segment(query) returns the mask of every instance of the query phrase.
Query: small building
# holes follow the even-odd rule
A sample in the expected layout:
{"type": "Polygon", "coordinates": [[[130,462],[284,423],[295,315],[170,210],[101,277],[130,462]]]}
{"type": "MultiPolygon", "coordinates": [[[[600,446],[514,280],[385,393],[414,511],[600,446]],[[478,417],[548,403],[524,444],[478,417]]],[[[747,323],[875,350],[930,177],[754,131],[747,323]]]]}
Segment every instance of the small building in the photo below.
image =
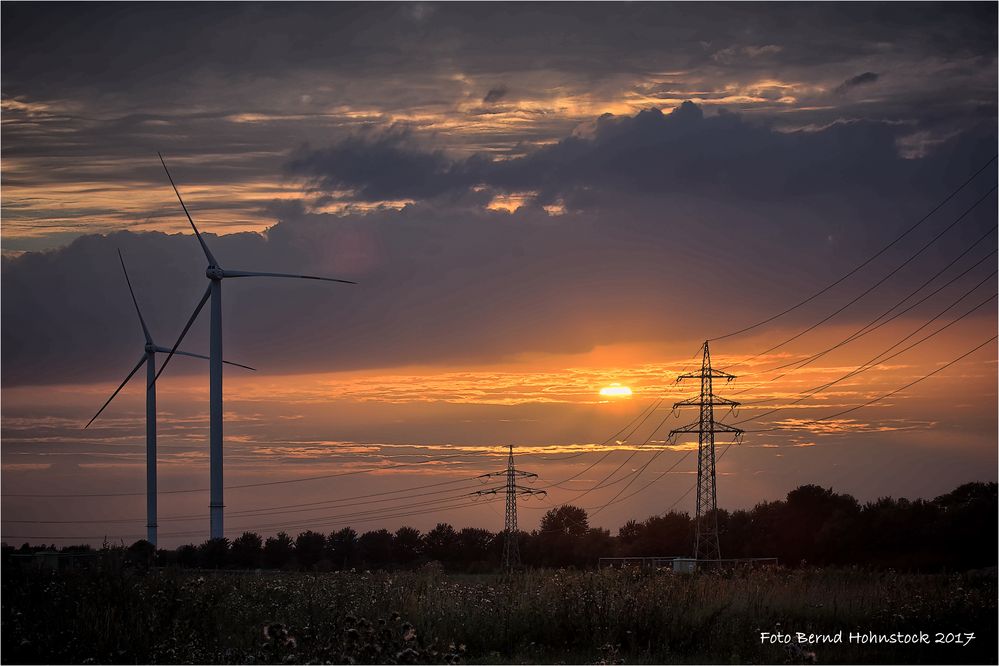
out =
{"type": "Polygon", "coordinates": [[[672,563],[672,568],[675,573],[683,573],[687,574],[695,572],[697,567],[697,560],[692,558],[675,558],[672,563]]]}

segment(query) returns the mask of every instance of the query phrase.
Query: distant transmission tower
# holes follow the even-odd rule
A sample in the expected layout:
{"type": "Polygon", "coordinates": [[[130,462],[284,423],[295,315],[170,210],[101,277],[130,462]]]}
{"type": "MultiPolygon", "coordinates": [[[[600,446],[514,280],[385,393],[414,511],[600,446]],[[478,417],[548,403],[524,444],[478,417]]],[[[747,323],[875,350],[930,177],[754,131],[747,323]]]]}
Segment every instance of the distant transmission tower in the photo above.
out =
{"type": "Polygon", "coordinates": [[[508,464],[505,470],[484,474],[477,478],[484,479],[506,476],[506,484],[477,491],[473,494],[481,496],[506,491],[506,504],[504,534],[503,565],[504,570],[509,572],[520,565],[517,517],[517,499],[518,495],[535,496],[547,496],[547,491],[520,486],[515,482],[519,478],[537,479],[537,474],[516,469],[514,465],[513,450],[513,445],[509,445],[509,451],[508,464]]]}
{"type": "Polygon", "coordinates": [[[733,433],[739,442],[744,431],[714,420],[714,406],[736,407],[740,403],[717,396],[713,393],[713,379],[733,380],[736,376],[711,368],[709,344],[704,341],[702,365],[700,372],[682,374],[677,377],[677,382],[687,379],[699,378],[701,382],[700,395],[674,404],[674,408],[697,405],[700,409],[698,421],[672,430],[669,435],[671,439],[680,433],[698,432],[698,462],[694,558],[712,560],[720,559],[720,550],[718,534],[715,455],[715,433],[733,433]]]}

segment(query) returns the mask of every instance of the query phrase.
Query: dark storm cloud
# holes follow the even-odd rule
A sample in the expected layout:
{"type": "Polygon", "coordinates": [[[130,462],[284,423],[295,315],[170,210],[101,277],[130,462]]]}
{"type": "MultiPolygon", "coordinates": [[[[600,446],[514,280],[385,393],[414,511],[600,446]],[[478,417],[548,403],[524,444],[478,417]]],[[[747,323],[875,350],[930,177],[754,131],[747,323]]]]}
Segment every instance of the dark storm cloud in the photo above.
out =
{"type": "Polygon", "coordinates": [[[878,80],[878,76],[877,72],[864,72],[864,73],[850,78],[843,82],[840,88],[852,88],[856,86],[864,85],[866,83],[873,83],[878,80]]]}
{"type": "MultiPolygon", "coordinates": [[[[379,3],[169,3],[60,5],[58,12],[43,4],[7,3],[2,6],[4,148],[5,220],[23,207],[36,228],[14,225],[5,230],[4,248],[36,247],[47,233],[56,246],[76,229],[59,211],[80,210],[80,225],[105,231],[129,226],[115,206],[38,199],[34,194],[67,184],[107,181],[157,188],[163,184],[153,156],[158,149],[198,166],[187,173],[191,184],[245,186],[272,177],[295,145],[329,146],[367,129],[405,128],[422,144],[450,155],[483,152],[510,159],[565,137],[578,124],[608,109],[625,116],[651,106],[672,108],[687,98],[752,116],[765,124],[786,129],[823,127],[837,121],[888,122],[910,136],[911,152],[919,153],[973,124],[996,122],[996,6],[989,3],[806,4],[696,3],[485,3],[426,5],[379,3]],[[837,88],[859,72],[881,72],[869,100],[836,93],[837,88]],[[516,80],[516,99],[498,94],[516,80]]],[[[246,205],[239,213],[258,228],[266,222],[256,207],[246,205]]],[[[374,180],[338,165],[337,181],[374,180]]],[[[419,168],[411,148],[399,169],[419,168]]],[[[132,214],[140,220],[160,213],[148,207],[132,214]]],[[[451,157],[430,167],[452,169],[451,157]]],[[[432,168],[424,181],[443,182],[432,168]]]]}
{"type": "MultiPolygon", "coordinates": [[[[590,136],[571,137],[522,159],[494,163],[482,159],[456,160],[411,146],[398,134],[302,155],[297,165],[323,184],[375,195],[419,198],[420,202],[400,210],[342,217],[308,212],[301,201],[276,202],[271,210],[280,221],[266,232],[207,237],[214,252],[227,268],[315,273],[357,280],[357,286],[254,280],[225,282],[227,355],[270,372],[312,371],[422,363],[487,362],[530,351],[565,353],[623,341],[697,338],[720,332],[784,305],[810,286],[818,286],[852,266],[920,216],[939,198],[992,156],[994,134],[959,136],[918,160],[899,156],[892,127],[876,123],[843,123],[815,132],[781,133],[728,114],[706,117],[692,104],[669,115],[649,111],[629,118],[598,118],[590,136]],[[563,197],[570,213],[553,217],[533,203],[513,214],[482,210],[483,191],[467,191],[480,181],[495,190],[540,189],[540,202],[563,197]]],[[[192,236],[126,233],[80,238],[65,248],[3,259],[3,321],[3,361],[4,385],[117,379],[139,355],[141,337],[114,252],[120,246],[132,270],[138,296],[159,344],[170,344],[205,286],[203,258],[192,236]]],[[[995,222],[985,206],[947,237],[945,244],[898,277],[907,284],[995,222]]],[[[973,199],[968,191],[924,230],[928,236],[973,199]]],[[[191,331],[189,349],[203,352],[207,335],[202,321],[191,331]]],[[[848,312],[847,321],[870,310],[848,312]]]]}
{"type": "Polygon", "coordinates": [[[490,104],[497,102],[505,97],[509,90],[504,86],[500,86],[489,90],[483,98],[483,103],[490,104]]]}
{"type": "Polygon", "coordinates": [[[837,92],[842,93],[856,87],[876,82],[879,78],[879,74],[874,72],[866,72],[850,78],[845,81],[834,90],[837,92]]]}
{"type": "Polygon", "coordinates": [[[286,165],[291,174],[303,176],[311,180],[313,187],[332,191],[346,189],[355,191],[351,198],[366,201],[407,198],[430,198],[454,189],[472,186],[476,183],[463,162],[451,162],[441,151],[426,152],[408,144],[408,135],[388,133],[369,138],[362,136],[350,137],[329,148],[311,151],[303,150],[286,165]]]}
{"type": "MultiPolygon", "coordinates": [[[[668,115],[653,109],[628,117],[599,117],[588,136],[573,136],[517,159],[492,162],[478,156],[449,162],[440,152],[422,152],[406,144],[406,137],[390,135],[368,141],[358,136],[326,149],[301,152],[287,167],[292,174],[305,177],[313,186],[330,189],[354,188],[359,199],[409,198],[424,199],[486,185],[502,192],[537,191],[539,203],[550,204],[560,199],[580,210],[600,204],[617,205],[621,194],[664,195],[675,194],[715,196],[721,199],[787,200],[837,191],[842,197],[869,190],[871,181],[894,187],[901,183],[928,182],[939,175],[923,161],[901,159],[898,142],[906,131],[892,124],[873,122],[838,123],[818,131],[781,132],[749,121],[736,114],[723,113],[708,117],[699,106],[686,102],[668,115]]],[[[988,128],[974,128],[962,140],[946,148],[974,155],[972,162],[987,160],[992,149],[988,128]]]]}

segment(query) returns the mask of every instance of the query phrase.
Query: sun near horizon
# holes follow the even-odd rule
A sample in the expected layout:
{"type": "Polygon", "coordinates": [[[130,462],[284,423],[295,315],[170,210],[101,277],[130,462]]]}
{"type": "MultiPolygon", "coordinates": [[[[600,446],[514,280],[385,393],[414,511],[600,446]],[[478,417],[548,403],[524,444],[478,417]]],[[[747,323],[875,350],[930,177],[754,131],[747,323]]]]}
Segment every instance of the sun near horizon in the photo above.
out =
{"type": "Polygon", "coordinates": [[[609,386],[603,387],[599,390],[599,394],[604,397],[616,397],[620,398],[631,397],[633,393],[631,387],[624,386],[619,383],[611,383],[609,386]]]}

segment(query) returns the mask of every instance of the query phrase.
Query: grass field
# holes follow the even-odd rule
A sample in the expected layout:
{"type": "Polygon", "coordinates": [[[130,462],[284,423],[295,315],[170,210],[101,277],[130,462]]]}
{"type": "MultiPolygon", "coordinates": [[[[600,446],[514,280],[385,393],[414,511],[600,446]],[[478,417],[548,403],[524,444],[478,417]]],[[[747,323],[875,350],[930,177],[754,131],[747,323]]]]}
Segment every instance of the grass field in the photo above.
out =
{"type": "Polygon", "coordinates": [[[20,571],[8,567],[3,576],[2,623],[3,663],[748,663],[997,663],[996,574],[910,575],[843,570],[778,570],[687,575],[630,571],[534,571],[504,581],[500,577],[450,575],[430,567],[411,572],[259,573],[118,570],[20,571]],[[845,634],[911,632],[976,634],[969,644],[891,645],[836,644],[804,646],[760,643],[761,631],[833,634],[842,630],[845,634]]]}

